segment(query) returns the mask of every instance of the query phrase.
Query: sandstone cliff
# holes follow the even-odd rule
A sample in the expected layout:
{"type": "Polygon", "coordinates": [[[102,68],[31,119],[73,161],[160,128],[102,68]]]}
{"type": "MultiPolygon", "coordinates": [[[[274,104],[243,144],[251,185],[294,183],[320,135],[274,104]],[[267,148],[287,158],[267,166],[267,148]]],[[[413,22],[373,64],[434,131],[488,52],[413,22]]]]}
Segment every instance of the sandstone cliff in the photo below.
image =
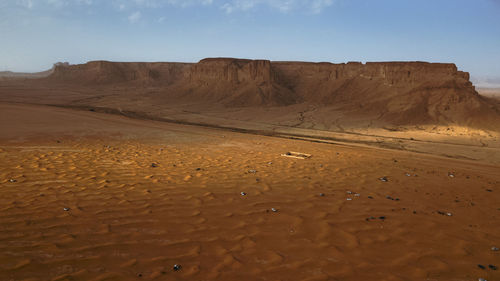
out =
{"type": "Polygon", "coordinates": [[[356,118],[366,120],[365,124],[386,123],[395,125],[450,124],[495,129],[500,114],[498,109],[478,94],[469,79],[469,74],[458,70],[454,64],[448,64],[417,62],[370,62],[365,64],[354,62],[340,64],[296,62],[273,62],[266,60],[252,60],[225,58],[209,58],[194,64],[186,63],[120,63],[97,61],[81,65],[56,65],[53,73],[47,80],[60,83],[73,83],[95,87],[124,86],[131,85],[155,88],[161,101],[155,106],[161,106],[161,103],[175,104],[176,102],[218,104],[228,107],[279,107],[307,103],[319,108],[330,107],[332,111],[341,112],[345,118],[356,118]]]}

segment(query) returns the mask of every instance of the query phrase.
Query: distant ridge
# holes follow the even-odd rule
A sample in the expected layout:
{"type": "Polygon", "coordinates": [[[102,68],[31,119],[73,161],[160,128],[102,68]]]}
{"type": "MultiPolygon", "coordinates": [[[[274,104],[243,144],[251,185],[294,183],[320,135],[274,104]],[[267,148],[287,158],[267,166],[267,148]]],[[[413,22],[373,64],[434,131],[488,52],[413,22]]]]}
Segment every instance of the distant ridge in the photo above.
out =
{"type": "Polygon", "coordinates": [[[49,76],[53,71],[53,69],[51,69],[46,71],[31,73],[14,72],[8,71],[1,71],[0,74],[0,79],[4,78],[5,79],[11,79],[15,78],[26,79],[31,79],[44,78],[49,76]]]}

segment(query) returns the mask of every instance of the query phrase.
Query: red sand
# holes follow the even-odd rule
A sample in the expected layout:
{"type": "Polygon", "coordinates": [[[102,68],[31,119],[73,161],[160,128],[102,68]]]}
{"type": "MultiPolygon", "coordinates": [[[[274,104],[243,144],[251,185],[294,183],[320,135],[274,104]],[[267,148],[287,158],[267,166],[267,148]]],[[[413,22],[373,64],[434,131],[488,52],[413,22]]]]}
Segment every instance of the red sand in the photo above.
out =
{"type": "Polygon", "coordinates": [[[391,150],[326,144],[228,132],[213,129],[129,119],[117,116],[49,107],[2,104],[1,108],[0,175],[0,280],[437,280],[477,280],[480,276],[492,281],[500,278],[499,271],[478,268],[478,264],[499,266],[500,253],[490,249],[500,244],[500,189],[500,176],[497,165],[391,150]],[[312,158],[301,160],[279,156],[288,151],[297,151],[312,154],[312,158]],[[181,264],[181,270],[173,271],[174,264],[181,264]],[[380,177],[387,177],[388,182],[381,182],[380,177]]]}
{"type": "Polygon", "coordinates": [[[500,246],[500,102],[476,93],[467,73],[457,70],[454,64],[402,63],[354,63],[342,64],[256,61],[233,59],[206,59],[196,64],[170,63],[126,63],[92,62],[78,66],[57,65],[49,77],[38,79],[23,75],[0,80],[0,280],[333,280],[479,280],[500,280],[500,252],[491,249],[500,246]],[[311,154],[309,159],[297,159],[281,156],[290,151],[311,154]]]}

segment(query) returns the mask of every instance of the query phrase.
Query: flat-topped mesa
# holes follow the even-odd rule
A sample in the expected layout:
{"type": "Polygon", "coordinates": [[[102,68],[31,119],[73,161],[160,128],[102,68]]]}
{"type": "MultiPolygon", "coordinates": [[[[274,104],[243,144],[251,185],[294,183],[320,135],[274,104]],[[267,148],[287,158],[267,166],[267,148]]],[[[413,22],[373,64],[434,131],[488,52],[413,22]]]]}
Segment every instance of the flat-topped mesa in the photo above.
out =
{"type": "Polygon", "coordinates": [[[57,64],[49,78],[39,79],[49,84],[66,86],[77,85],[104,90],[108,87],[133,88],[134,95],[153,100],[159,105],[171,106],[175,104],[248,108],[261,107],[275,108],[301,104],[318,109],[318,113],[308,112],[308,118],[316,120],[314,115],[330,111],[332,115],[318,115],[326,127],[333,126],[339,112],[348,126],[373,126],[392,125],[453,124],[498,130],[500,119],[500,109],[494,107],[484,98],[478,95],[469,79],[469,74],[458,70],[455,64],[416,62],[350,62],[342,64],[302,62],[272,62],[268,60],[256,60],[225,58],[208,58],[195,63],[170,63],[166,62],[152,63],[95,61],[79,65],[57,64]]]}
{"type": "Polygon", "coordinates": [[[154,63],[132,62],[91,61],[85,64],[72,65],[64,64],[55,64],[53,74],[49,77],[53,80],[64,82],[69,82],[83,84],[112,84],[130,82],[138,82],[143,83],[158,82],[171,83],[180,78],[183,73],[183,68],[188,64],[180,63],[154,63]]]}
{"type": "Polygon", "coordinates": [[[191,67],[189,74],[189,81],[202,81],[217,80],[217,82],[229,82],[234,84],[248,82],[271,82],[276,79],[269,60],[252,60],[244,59],[222,58],[206,58],[191,67]]]}
{"type": "Polygon", "coordinates": [[[299,102],[297,98],[297,94],[292,92],[278,81],[278,77],[269,60],[255,60],[224,58],[210,58],[204,59],[190,67],[186,74],[187,81],[181,81],[177,84],[182,86],[182,90],[176,92],[185,92],[178,98],[187,98],[214,102],[234,107],[257,106],[281,106],[293,104],[299,102]]]}
{"type": "Polygon", "coordinates": [[[364,64],[360,62],[352,62],[337,64],[328,63],[286,62],[273,62],[272,65],[283,73],[285,77],[296,79],[316,79],[320,82],[359,77],[370,79],[383,79],[385,83],[392,85],[403,84],[411,84],[430,81],[446,79],[453,79],[457,78],[469,81],[469,73],[458,71],[455,64],[418,62],[368,62],[364,64]]]}
{"type": "Polygon", "coordinates": [[[366,71],[375,77],[383,77],[389,84],[408,83],[415,83],[433,80],[454,79],[458,78],[460,79],[469,80],[469,74],[464,72],[458,71],[455,64],[436,63],[418,62],[366,62],[366,71]]]}
{"type": "MultiPolygon", "coordinates": [[[[291,62],[272,62],[268,60],[256,60],[225,58],[206,58],[195,64],[187,63],[150,63],[94,61],[79,65],[55,64],[50,78],[55,81],[85,84],[107,84],[131,82],[166,84],[179,83],[191,83],[191,86],[201,85],[208,86],[223,83],[236,87],[240,84],[252,84],[256,85],[277,84],[287,88],[296,88],[300,91],[301,85],[312,83],[316,86],[322,86],[329,87],[331,82],[348,79],[361,78],[372,80],[380,80],[387,85],[402,85],[406,87],[429,82],[455,80],[462,86],[472,87],[468,73],[459,71],[454,64],[449,64],[418,62],[369,62],[365,64],[353,62],[339,64],[325,63],[291,62]]],[[[297,95],[302,95],[299,91],[297,95]]]]}

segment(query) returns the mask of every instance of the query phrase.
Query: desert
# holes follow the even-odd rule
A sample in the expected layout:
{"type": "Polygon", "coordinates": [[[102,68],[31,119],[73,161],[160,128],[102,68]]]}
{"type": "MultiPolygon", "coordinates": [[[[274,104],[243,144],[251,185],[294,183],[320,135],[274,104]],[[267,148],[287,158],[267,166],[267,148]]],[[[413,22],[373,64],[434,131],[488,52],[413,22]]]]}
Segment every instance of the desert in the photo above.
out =
{"type": "Polygon", "coordinates": [[[500,1],[297,0],[0,0],[0,281],[454,281],[500,281],[500,1]]]}
{"type": "Polygon", "coordinates": [[[41,76],[6,76],[0,83],[0,280],[462,280],[499,280],[500,252],[500,174],[499,107],[494,98],[478,93],[466,74],[453,65],[417,62],[336,64],[214,58],[194,63],[121,63],[100,61],[77,65],[58,64],[41,76]]]}

